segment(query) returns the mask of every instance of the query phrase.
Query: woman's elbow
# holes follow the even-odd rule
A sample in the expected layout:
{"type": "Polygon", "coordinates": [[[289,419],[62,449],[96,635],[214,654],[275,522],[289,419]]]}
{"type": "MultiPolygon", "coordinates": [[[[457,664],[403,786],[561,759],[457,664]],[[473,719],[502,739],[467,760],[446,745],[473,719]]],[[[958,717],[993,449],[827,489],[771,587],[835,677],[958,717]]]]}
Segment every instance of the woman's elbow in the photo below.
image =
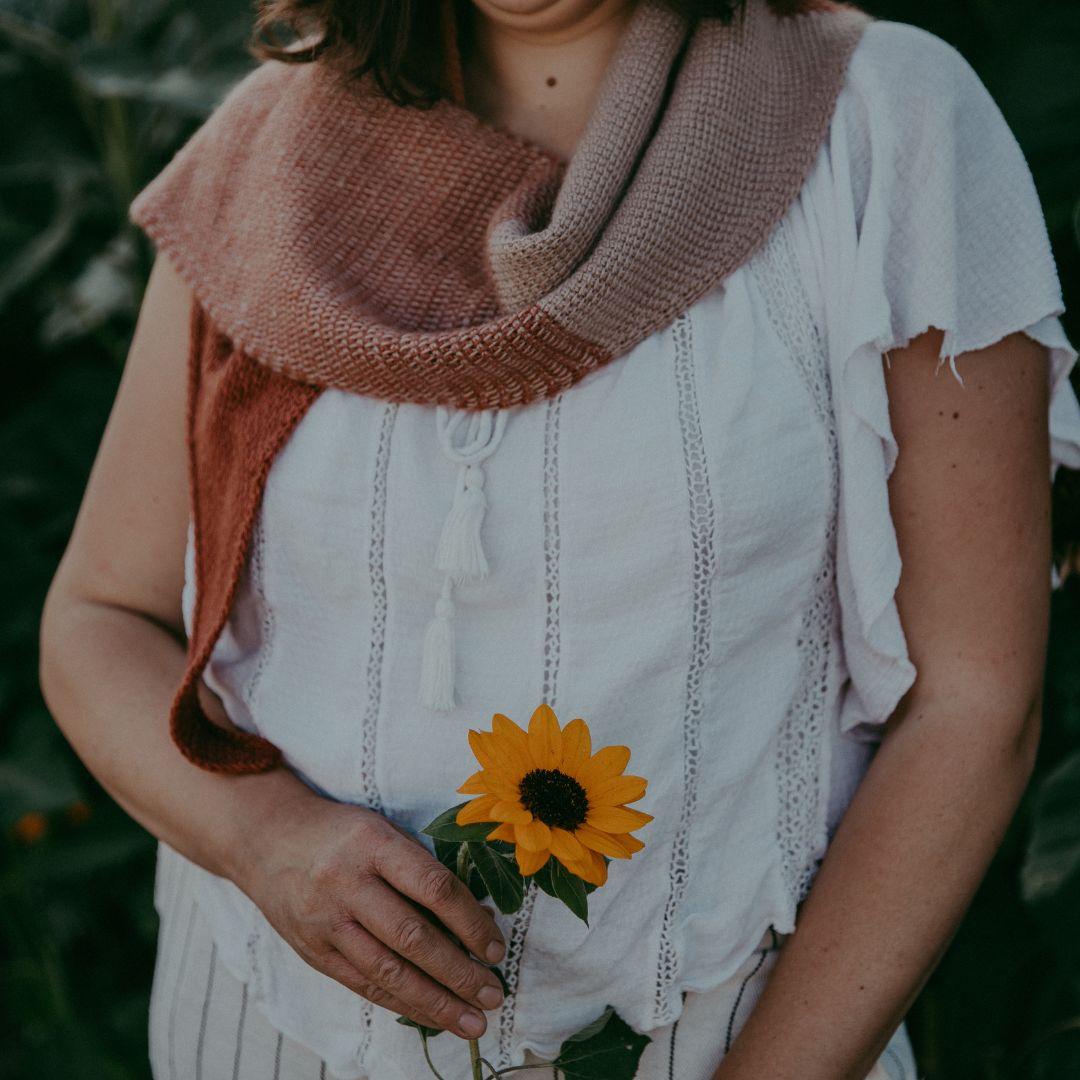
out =
{"type": "Polygon", "coordinates": [[[1043,694],[1039,691],[1031,704],[1015,724],[1012,742],[1012,748],[1016,766],[1023,778],[1025,785],[1032,775],[1036,764],[1041,737],[1043,706],[1043,694]]]}

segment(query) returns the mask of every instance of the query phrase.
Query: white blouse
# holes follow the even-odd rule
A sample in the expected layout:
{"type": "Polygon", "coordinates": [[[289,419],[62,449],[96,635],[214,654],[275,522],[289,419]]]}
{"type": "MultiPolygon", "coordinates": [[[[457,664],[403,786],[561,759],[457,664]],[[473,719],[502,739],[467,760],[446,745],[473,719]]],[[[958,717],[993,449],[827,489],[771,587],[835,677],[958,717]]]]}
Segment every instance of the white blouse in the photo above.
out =
{"type": "MultiPolygon", "coordinates": [[[[944,358],[987,345],[1018,329],[1049,347],[1053,462],[1080,467],[1080,408],[1066,376],[1077,357],[1058,320],[1064,306],[1038,198],[1022,152],[984,85],[952,45],[909,24],[875,21],[855,51],[827,138],[801,194],[757,255],[670,325],[552,399],[509,410],[447,429],[434,408],[324,390],[272,465],[241,592],[204,677],[238,725],[275,741],[299,776],[328,797],[372,807],[414,832],[460,798],[454,790],[476,767],[465,734],[501,710],[522,724],[544,699],[564,722],[584,716],[597,746],[622,742],[632,749],[629,771],[649,778],[642,853],[611,863],[608,883],[590,896],[590,927],[534,888],[518,914],[498,917],[510,948],[502,968],[513,992],[490,1018],[481,1048],[498,1067],[522,1063],[525,1047],[546,1058],[609,1003],[639,1032],[670,1023],[681,1011],[681,991],[713,989],[740,967],[769,926],[788,934],[828,842],[866,767],[881,726],[915,678],[894,598],[901,566],[885,484],[896,459],[881,357],[932,325],[945,330],[944,358]],[[490,572],[453,587],[455,708],[432,709],[418,703],[423,639],[445,580],[434,554],[461,475],[446,446],[462,445],[469,430],[495,444],[482,464],[488,507],[481,532],[490,572]]],[[[416,1033],[300,960],[235,885],[196,867],[192,878],[227,967],[247,981],[272,1023],[317,1051],[340,1077],[394,1077],[419,1049],[416,1033]]],[[[157,903],[168,903],[169,862],[183,857],[161,845],[157,903]]],[[[189,628],[195,589],[190,533],[184,611],[189,628]]]]}

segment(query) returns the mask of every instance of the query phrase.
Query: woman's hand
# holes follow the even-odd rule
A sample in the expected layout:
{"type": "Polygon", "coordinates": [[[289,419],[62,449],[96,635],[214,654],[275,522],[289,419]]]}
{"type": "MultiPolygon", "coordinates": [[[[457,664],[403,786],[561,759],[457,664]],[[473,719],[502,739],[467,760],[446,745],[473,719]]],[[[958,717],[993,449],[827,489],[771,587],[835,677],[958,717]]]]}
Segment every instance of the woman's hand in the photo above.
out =
{"type": "Polygon", "coordinates": [[[497,1008],[503,996],[498,977],[451,940],[440,924],[457,936],[468,950],[492,964],[503,958],[505,944],[491,912],[477,901],[467,887],[417,840],[376,811],[304,794],[281,809],[277,825],[259,831],[267,840],[251,851],[243,869],[234,874],[236,882],[262,910],[271,924],[307,963],[369,1000],[430,1027],[449,1030],[465,1038],[477,1038],[487,1026],[480,1010],[497,1008]]]}
{"type": "MultiPolygon", "coordinates": [[[[71,539],[48,594],[41,621],[41,686],[51,711],[81,760],[121,807],[154,835],[209,871],[237,882],[306,961],[365,997],[424,1024],[475,1037],[486,1023],[470,1006],[494,1008],[502,997],[497,977],[451,941],[436,919],[479,956],[501,939],[492,915],[420,844],[375,812],[322,799],[287,768],[242,777],[214,774],[196,767],[176,750],[165,719],[187,663],[181,600],[189,514],[184,423],[192,294],[166,258],[156,259],[125,370],[71,539]],[[466,1012],[479,1020],[475,1031],[461,1023],[466,1012]]],[[[222,704],[200,683],[200,697],[211,720],[229,723],[222,704]]]]}

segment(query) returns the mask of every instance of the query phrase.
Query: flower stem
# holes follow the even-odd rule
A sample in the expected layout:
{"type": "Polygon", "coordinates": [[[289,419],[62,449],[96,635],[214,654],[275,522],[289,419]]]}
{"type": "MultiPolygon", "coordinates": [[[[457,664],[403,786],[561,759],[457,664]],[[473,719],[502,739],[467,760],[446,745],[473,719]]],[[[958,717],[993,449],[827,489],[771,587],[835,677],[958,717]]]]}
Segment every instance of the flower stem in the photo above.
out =
{"type": "Polygon", "coordinates": [[[427,1036],[425,1032],[420,1032],[425,1060],[434,1076],[439,1080],[445,1080],[435,1067],[430,1055],[427,1036]]]}
{"type": "Polygon", "coordinates": [[[472,1072],[472,1080],[484,1080],[482,1070],[478,1039],[470,1039],[469,1043],[472,1072]]]}
{"type": "Polygon", "coordinates": [[[528,1069],[535,1069],[540,1066],[536,1063],[525,1063],[517,1066],[509,1066],[500,1070],[495,1074],[498,1078],[512,1072],[528,1069]]]}

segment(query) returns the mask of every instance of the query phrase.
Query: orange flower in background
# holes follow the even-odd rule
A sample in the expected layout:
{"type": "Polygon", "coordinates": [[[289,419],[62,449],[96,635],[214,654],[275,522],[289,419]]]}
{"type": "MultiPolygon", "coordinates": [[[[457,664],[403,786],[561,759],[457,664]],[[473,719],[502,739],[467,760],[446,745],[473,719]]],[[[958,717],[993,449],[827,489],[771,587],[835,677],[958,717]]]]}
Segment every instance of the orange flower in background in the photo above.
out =
{"type": "Polygon", "coordinates": [[[492,732],[469,731],[470,746],[482,767],[456,791],[479,796],[461,807],[455,818],[458,826],[488,821],[499,823],[486,838],[513,843],[518,867],[523,877],[538,872],[552,855],[570,872],[598,887],[607,880],[607,865],[602,855],[628,859],[645,845],[630,833],[653,820],[652,815],[623,805],[643,797],[648,782],[642,777],[622,774],[631,756],[626,746],[606,746],[592,754],[590,730],[582,718],[572,719],[562,730],[551,707],[543,703],[533,712],[527,732],[503,714],[494,714],[492,732]]]}
{"type": "Polygon", "coordinates": [[[41,840],[48,831],[48,821],[44,814],[38,811],[31,811],[24,814],[17,820],[12,828],[13,835],[24,844],[32,844],[41,840]]]}

